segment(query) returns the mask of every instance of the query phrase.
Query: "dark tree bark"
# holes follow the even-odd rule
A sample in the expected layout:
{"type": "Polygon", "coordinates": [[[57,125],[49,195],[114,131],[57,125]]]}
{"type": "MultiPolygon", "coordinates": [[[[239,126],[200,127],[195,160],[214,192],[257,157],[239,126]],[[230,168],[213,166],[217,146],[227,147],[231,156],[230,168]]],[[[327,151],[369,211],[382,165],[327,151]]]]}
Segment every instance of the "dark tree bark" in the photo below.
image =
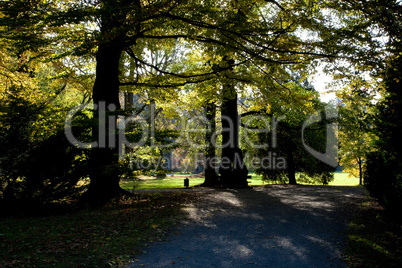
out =
{"type": "MultiPolygon", "coordinates": [[[[112,115],[114,111],[120,109],[119,94],[119,69],[121,56],[126,44],[126,35],[128,30],[125,27],[126,14],[127,10],[123,8],[124,4],[122,1],[119,6],[115,1],[109,0],[102,0],[101,16],[100,20],[101,24],[101,28],[98,43],[98,49],[96,55],[96,76],[93,91],[93,101],[97,108],[95,116],[96,123],[93,129],[93,137],[99,143],[91,151],[89,163],[90,171],[90,184],[88,190],[82,199],[95,205],[102,204],[119,195],[128,193],[119,186],[120,174],[118,163],[119,157],[119,146],[116,115],[112,115]]],[[[138,7],[140,2],[134,1],[138,7]]]]}
{"type": "Polygon", "coordinates": [[[292,185],[297,185],[296,178],[295,174],[296,176],[294,169],[293,171],[289,170],[288,174],[289,178],[289,184],[292,185]]]}
{"type": "Polygon", "coordinates": [[[124,102],[125,104],[124,109],[133,109],[134,107],[134,93],[132,92],[125,92],[124,95],[124,102]]]}
{"type": "Polygon", "coordinates": [[[216,161],[216,149],[215,142],[217,141],[212,140],[214,134],[216,130],[216,124],[215,120],[216,116],[216,105],[210,103],[206,105],[206,117],[210,125],[210,130],[206,132],[206,137],[205,135],[206,142],[208,146],[205,151],[205,158],[204,163],[205,169],[205,178],[204,182],[202,186],[208,187],[217,186],[218,184],[218,179],[215,167],[216,163],[213,161],[216,161]]]}
{"type": "Polygon", "coordinates": [[[362,164],[362,160],[359,156],[358,160],[359,170],[359,185],[362,185],[363,183],[363,175],[362,164]]]}
{"type": "Polygon", "coordinates": [[[222,159],[219,171],[221,175],[220,183],[226,187],[247,187],[248,185],[247,179],[248,171],[247,167],[245,166],[244,159],[241,149],[239,147],[239,116],[237,108],[237,92],[232,82],[228,81],[223,85],[223,96],[221,112],[222,116],[222,159]]]}
{"type": "MultiPolygon", "coordinates": [[[[125,113],[126,115],[127,111],[132,111],[134,107],[134,93],[132,92],[125,92],[124,95],[124,107],[125,113]]],[[[122,147],[122,152],[126,155],[130,154],[133,152],[133,148],[127,146],[123,148],[122,147]]],[[[133,125],[133,123],[134,122],[130,121],[126,123],[125,128],[126,130],[130,130],[133,125]]]]}
{"type": "Polygon", "coordinates": [[[93,135],[98,144],[97,148],[92,148],[90,156],[90,183],[89,188],[84,197],[88,202],[96,204],[105,202],[123,192],[119,185],[118,154],[118,142],[116,122],[116,117],[111,114],[114,110],[120,109],[119,96],[119,65],[122,48],[117,43],[108,42],[99,45],[98,51],[96,57],[97,64],[96,69],[96,77],[93,89],[93,101],[97,108],[95,115],[96,124],[93,129],[93,135]]]}
{"type": "Polygon", "coordinates": [[[290,186],[291,185],[295,185],[297,184],[296,179],[296,167],[295,163],[291,149],[293,146],[289,144],[288,152],[287,167],[287,172],[290,186]]]}

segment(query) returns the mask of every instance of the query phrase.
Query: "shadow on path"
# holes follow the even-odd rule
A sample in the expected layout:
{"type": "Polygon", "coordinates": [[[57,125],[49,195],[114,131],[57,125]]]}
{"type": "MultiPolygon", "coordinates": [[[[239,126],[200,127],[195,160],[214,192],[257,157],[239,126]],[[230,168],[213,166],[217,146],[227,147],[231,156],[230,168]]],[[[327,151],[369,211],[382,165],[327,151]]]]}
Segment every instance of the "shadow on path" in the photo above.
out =
{"type": "Polygon", "coordinates": [[[196,203],[186,207],[188,218],[172,235],[168,237],[168,241],[155,243],[142,256],[137,256],[131,267],[164,267],[168,266],[183,267],[241,267],[250,265],[262,267],[344,267],[345,265],[341,259],[341,250],[345,242],[342,233],[347,227],[348,221],[358,207],[366,197],[364,188],[357,187],[311,186],[276,186],[258,187],[250,189],[228,190],[216,190],[206,191],[196,203]]]}

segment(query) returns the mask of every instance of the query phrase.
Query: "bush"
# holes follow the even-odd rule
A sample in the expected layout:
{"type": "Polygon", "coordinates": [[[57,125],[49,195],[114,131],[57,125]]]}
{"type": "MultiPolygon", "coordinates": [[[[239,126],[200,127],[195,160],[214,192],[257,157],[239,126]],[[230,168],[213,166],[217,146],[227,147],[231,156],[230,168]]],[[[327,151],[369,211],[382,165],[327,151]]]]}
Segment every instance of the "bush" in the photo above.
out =
{"type": "Polygon", "coordinates": [[[379,203],[383,206],[396,217],[402,218],[400,214],[402,203],[402,169],[401,162],[386,153],[375,152],[368,154],[365,169],[364,184],[372,197],[378,199],[379,203]]]}
{"type": "Polygon", "coordinates": [[[400,210],[402,203],[402,144],[400,141],[402,133],[402,58],[398,55],[391,58],[387,69],[384,75],[384,98],[376,104],[377,111],[376,115],[372,120],[373,130],[378,137],[378,141],[374,144],[377,152],[369,154],[367,158],[365,177],[365,185],[372,196],[378,199],[379,203],[383,205],[388,211],[394,212],[393,214],[401,219],[400,210]]]}
{"type": "Polygon", "coordinates": [[[18,203],[33,204],[43,204],[73,196],[80,191],[76,186],[79,179],[86,176],[85,170],[86,156],[84,152],[70,145],[64,134],[63,122],[65,113],[62,107],[51,106],[47,103],[26,99],[24,95],[25,88],[12,87],[8,92],[8,96],[0,101],[0,145],[1,149],[0,154],[0,198],[8,204],[18,203]]]}

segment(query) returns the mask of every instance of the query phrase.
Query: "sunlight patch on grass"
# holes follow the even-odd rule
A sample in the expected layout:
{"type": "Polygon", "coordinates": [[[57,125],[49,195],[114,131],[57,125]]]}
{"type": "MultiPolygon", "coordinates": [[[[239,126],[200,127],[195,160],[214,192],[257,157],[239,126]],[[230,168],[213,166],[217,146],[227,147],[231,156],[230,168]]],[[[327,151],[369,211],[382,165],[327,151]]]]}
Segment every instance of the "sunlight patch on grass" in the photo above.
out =
{"type": "Polygon", "coordinates": [[[334,175],[334,181],[333,181],[328,185],[337,186],[355,186],[359,185],[359,178],[355,177],[349,177],[349,173],[339,172],[335,172],[334,175]]]}
{"type": "MultiPolygon", "coordinates": [[[[184,179],[189,177],[189,186],[192,187],[202,184],[204,181],[204,177],[194,177],[190,174],[185,175],[180,175],[168,176],[162,179],[158,178],[150,178],[137,181],[127,180],[122,180],[120,184],[122,188],[127,190],[138,189],[165,189],[184,188],[184,179]]],[[[348,177],[348,173],[344,173],[336,172],[334,181],[328,184],[334,186],[354,186],[358,185],[358,178],[352,177],[348,177]]],[[[250,186],[253,186],[271,184],[268,182],[264,182],[261,176],[250,172],[251,177],[248,180],[250,186]]]]}

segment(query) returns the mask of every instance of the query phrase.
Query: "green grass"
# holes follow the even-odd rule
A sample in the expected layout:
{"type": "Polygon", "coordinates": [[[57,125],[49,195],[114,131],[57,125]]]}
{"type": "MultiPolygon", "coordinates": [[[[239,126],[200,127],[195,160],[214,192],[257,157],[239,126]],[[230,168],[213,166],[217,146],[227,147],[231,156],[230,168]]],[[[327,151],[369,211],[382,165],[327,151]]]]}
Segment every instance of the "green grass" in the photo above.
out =
{"type": "Polygon", "coordinates": [[[334,175],[334,181],[333,181],[328,185],[339,186],[355,186],[359,185],[359,178],[355,177],[349,177],[349,174],[347,173],[339,172],[335,172],[334,175]]]}
{"type": "MultiPolygon", "coordinates": [[[[137,194],[134,198],[118,201],[98,210],[82,210],[67,214],[57,216],[29,217],[25,216],[0,218],[0,267],[115,267],[127,265],[130,258],[144,249],[149,242],[161,240],[169,227],[176,223],[182,214],[180,209],[184,203],[195,198],[194,195],[183,193],[158,193],[154,194],[137,194]]],[[[191,175],[177,175],[163,179],[152,179],[139,182],[138,189],[167,188],[183,188],[183,179],[191,175]]],[[[337,173],[335,177],[334,185],[353,185],[357,183],[356,179],[347,178],[347,174],[337,173]]],[[[390,251],[387,246],[376,242],[375,248],[387,256],[390,251]]],[[[259,185],[263,184],[260,177],[254,175],[249,180],[251,185],[259,185]]],[[[205,178],[190,178],[190,186],[201,184],[205,178]]],[[[133,186],[133,181],[123,181],[122,186],[129,189],[133,186]]],[[[365,238],[355,238],[360,243],[366,243],[368,236],[365,238]]],[[[351,254],[349,259],[359,259],[351,254]]]]}
{"type": "MultiPolygon", "coordinates": [[[[156,178],[137,181],[127,180],[122,180],[120,184],[122,188],[130,190],[134,188],[137,189],[165,189],[180,188],[184,188],[184,179],[189,177],[189,183],[190,187],[202,184],[204,181],[204,177],[193,177],[189,174],[185,175],[176,175],[176,174],[172,177],[168,176],[163,179],[156,178]]],[[[261,176],[251,174],[252,178],[248,179],[250,185],[260,185],[267,184],[262,181],[261,176]]]]}
{"type": "Polygon", "coordinates": [[[402,233],[401,224],[394,221],[384,214],[383,210],[376,201],[371,200],[363,204],[362,208],[353,218],[346,233],[347,237],[347,245],[345,249],[345,260],[349,267],[402,267],[402,233]]]}
{"type": "Polygon", "coordinates": [[[129,264],[128,260],[145,248],[147,243],[163,239],[166,230],[175,223],[182,215],[181,207],[183,203],[195,197],[191,194],[181,193],[158,193],[156,194],[142,194],[130,199],[121,200],[98,210],[83,210],[65,215],[41,217],[16,217],[0,218],[0,267],[117,267],[129,264]]]}
{"type": "MultiPolygon", "coordinates": [[[[185,175],[181,175],[175,174],[173,177],[169,176],[163,179],[159,179],[155,178],[138,181],[124,180],[121,181],[121,187],[125,189],[132,190],[134,185],[134,189],[163,189],[180,188],[184,188],[184,179],[189,177],[189,183],[190,187],[202,184],[204,181],[204,177],[193,177],[189,174],[185,175]]],[[[336,172],[338,173],[334,173],[334,181],[329,184],[335,186],[354,186],[358,185],[358,178],[352,177],[348,177],[348,173],[336,172]]],[[[249,174],[252,176],[248,181],[250,186],[263,185],[268,184],[262,180],[261,176],[253,174],[249,174]]]]}

